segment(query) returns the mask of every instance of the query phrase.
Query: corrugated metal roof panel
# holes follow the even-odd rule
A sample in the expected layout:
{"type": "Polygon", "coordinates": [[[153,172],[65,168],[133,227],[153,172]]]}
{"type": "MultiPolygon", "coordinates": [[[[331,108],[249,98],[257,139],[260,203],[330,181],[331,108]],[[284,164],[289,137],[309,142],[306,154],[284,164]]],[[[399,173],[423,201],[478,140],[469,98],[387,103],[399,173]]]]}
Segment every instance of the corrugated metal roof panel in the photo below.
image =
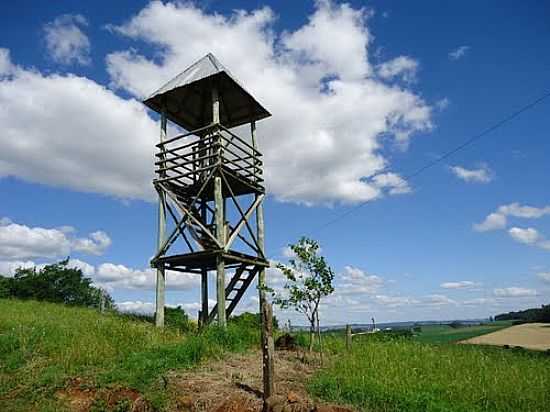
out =
{"type": "Polygon", "coordinates": [[[144,104],[159,113],[161,112],[163,99],[166,105],[168,118],[188,130],[197,129],[211,122],[212,116],[211,93],[213,86],[217,87],[220,100],[220,122],[227,127],[234,127],[270,116],[269,112],[259,103],[255,99],[217,59],[213,54],[209,53],[164,85],[145,100],[144,104]]]}

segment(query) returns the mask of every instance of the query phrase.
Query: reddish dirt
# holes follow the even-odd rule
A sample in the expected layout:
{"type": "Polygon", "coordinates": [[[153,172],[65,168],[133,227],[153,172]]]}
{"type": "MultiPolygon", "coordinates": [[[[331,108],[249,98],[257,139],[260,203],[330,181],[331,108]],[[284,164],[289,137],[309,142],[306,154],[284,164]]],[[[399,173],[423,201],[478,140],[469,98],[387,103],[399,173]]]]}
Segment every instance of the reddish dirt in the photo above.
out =
{"type": "Polygon", "coordinates": [[[71,412],[89,412],[93,406],[100,404],[107,410],[112,410],[123,403],[127,406],[127,410],[131,412],[148,412],[153,411],[151,407],[138,391],[128,388],[115,388],[98,390],[80,378],[75,378],[67,382],[64,389],[57,391],[56,397],[64,401],[71,412]]]}
{"type": "MultiPolygon", "coordinates": [[[[208,362],[197,368],[185,371],[171,371],[163,377],[168,399],[167,411],[174,412],[262,412],[262,375],[261,354],[257,351],[251,351],[244,354],[231,354],[222,360],[208,362]]],[[[277,351],[275,358],[275,393],[268,401],[268,412],[354,412],[351,408],[325,404],[315,404],[308,395],[305,386],[308,379],[318,367],[319,359],[307,356],[304,352],[288,351],[277,351]]],[[[154,410],[138,391],[127,388],[96,389],[88,382],[78,378],[68,381],[65,388],[57,392],[56,396],[65,402],[71,412],[88,412],[99,405],[107,411],[117,410],[122,404],[129,412],[149,412],[154,410]]]]}
{"type": "Polygon", "coordinates": [[[67,382],[66,387],[56,392],[56,397],[66,402],[70,411],[79,412],[88,412],[95,400],[97,391],[92,387],[88,386],[86,382],[79,378],[74,378],[67,382]]]}
{"type": "MultiPolygon", "coordinates": [[[[169,411],[202,412],[255,412],[262,411],[262,379],[261,356],[257,350],[243,354],[233,354],[222,360],[208,363],[197,369],[185,372],[174,371],[166,377],[173,402],[169,406],[169,411]]],[[[269,412],[352,412],[354,409],[333,405],[316,405],[308,395],[305,386],[306,382],[318,366],[318,360],[309,358],[303,353],[287,351],[277,351],[275,358],[275,394],[269,401],[269,412]]]]}

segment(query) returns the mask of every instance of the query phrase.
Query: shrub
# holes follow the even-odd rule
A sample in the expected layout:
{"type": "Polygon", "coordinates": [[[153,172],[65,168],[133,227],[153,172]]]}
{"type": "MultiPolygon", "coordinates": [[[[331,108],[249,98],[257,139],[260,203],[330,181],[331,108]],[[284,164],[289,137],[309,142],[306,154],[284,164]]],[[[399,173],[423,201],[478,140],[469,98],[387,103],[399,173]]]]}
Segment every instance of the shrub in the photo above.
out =
{"type": "Polygon", "coordinates": [[[91,279],[84,276],[81,269],[68,266],[68,259],[58,263],[47,265],[40,269],[35,268],[17,268],[13,278],[2,277],[0,281],[0,297],[11,297],[21,299],[29,299],[89,307],[100,307],[102,301],[106,309],[114,307],[113,300],[105,291],[93,286],[91,279]]]}
{"type": "Polygon", "coordinates": [[[165,324],[170,327],[177,329],[182,332],[187,332],[193,329],[192,327],[192,323],[187,315],[181,306],[176,307],[178,308],[165,307],[165,324]]]}
{"type": "MultiPolygon", "coordinates": [[[[230,318],[230,322],[236,325],[241,326],[247,328],[261,328],[261,313],[255,313],[245,312],[241,314],[230,318]]],[[[273,315],[273,328],[278,330],[279,326],[277,318],[273,315]]]]}

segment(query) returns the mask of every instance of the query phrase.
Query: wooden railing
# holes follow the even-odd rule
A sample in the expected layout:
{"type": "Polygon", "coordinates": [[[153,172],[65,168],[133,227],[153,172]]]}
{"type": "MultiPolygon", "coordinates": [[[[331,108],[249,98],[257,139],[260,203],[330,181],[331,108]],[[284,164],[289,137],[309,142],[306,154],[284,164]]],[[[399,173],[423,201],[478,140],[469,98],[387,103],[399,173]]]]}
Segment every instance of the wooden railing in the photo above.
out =
{"type": "Polygon", "coordinates": [[[238,177],[259,185],[263,182],[262,171],[263,163],[261,159],[262,154],[249,143],[226,128],[220,125],[209,125],[191,132],[176,136],[166,140],[156,145],[159,151],[156,155],[155,170],[157,177],[156,182],[170,182],[177,185],[190,186],[198,184],[206,179],[212,169],[221,165],[226,171],[230,171],[238,177]]]}

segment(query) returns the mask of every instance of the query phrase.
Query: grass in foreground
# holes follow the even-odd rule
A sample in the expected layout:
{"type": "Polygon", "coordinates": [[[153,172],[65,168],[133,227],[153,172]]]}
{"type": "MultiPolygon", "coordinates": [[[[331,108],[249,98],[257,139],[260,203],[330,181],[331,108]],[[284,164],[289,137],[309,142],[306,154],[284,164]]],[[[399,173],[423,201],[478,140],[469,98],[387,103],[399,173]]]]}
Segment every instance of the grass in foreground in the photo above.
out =
{"type": "Polygon", "coordinates": [[[93,310],[41,302],[0,299],[0,410],[21,411],[35,410],[46,411],[62,410],[63,406],[55,397],[55,392],[66,385],[67,380],[77,377],[97,388],[114,387],[130,387],[143,393],[156,407],[161,408],[165,400],[162,385],[162,375],[170,369],[192,367],[205,358],[221,356],[226,350],[234,351],[245,350],[259,340],[255,332],[241,328],[229,327],[226,332],[213,328],[202,334],[185,336],[174,330],[159,330],[149,323],[137,321],[113,314],[101,314],[93,310]]]}
{"type": "Polygon", "coordinates": [[[351,404],[367,411],[451,411],[456,412],[495,411],[547,411],[550,404],[550,357],[545,354],[466,345],[432,345],[405,339],[383,340],[363,338],[355,340],[350,354],[344,351],[341,336],[336,344],[329,342],[338,338],[328,338],[326,346],[334,352],[337,361],[314,376],[310,384],[311,393],[325,400],[351,404]]]}

